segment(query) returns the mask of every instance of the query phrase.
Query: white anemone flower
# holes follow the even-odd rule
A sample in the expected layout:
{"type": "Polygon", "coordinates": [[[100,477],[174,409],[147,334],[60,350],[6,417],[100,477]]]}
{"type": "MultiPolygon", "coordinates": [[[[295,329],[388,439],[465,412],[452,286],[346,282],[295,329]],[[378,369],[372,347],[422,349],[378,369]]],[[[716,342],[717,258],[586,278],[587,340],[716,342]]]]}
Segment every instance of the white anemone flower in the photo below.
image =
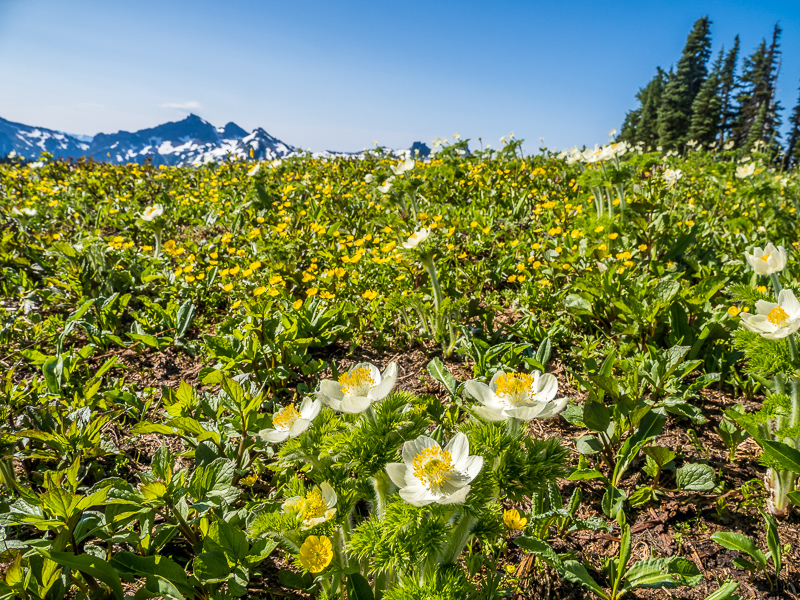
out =
{"type": "Polygon", "coordinates": [[[385,467],[390,478],[400,489],[399,494],[403,500],[415,506],[423,506],[433,503],[446,505],[463,503],[470,490],[470,483],[479,473],[483,465],[483,457],[469,455],[469,443],[465,434],[459,432],[450,441],[444,449],[432,438],[422,435],[415,440],[405,443],[402,452],[403,463],[390,463],[385,467]]]}
{"type": "Polygon", "coordinates": [[[374,176],[371,174],[366,174],[364,179],[367,184],[372,183],[374,180],[374,176]]]}
{"type": "Polygon", "coordinates": [[[21,209],[13,208],[11,212],[12,216],[21,216],[32,217],[37,214],[37,210],[33,208],[24,207],[21,209]]]}
{"type": "Polygon", "coordinates": [[[763,250],[759,247],[755,247],[752,255],[745,252],[745,258],[752,268],[757,274],[767,276],[782,271],[785,267],[787,263],[787,253],[784,247],[780,246],[776,248],[772,243],[768,243],[763,250]]]}
{"type": "Polygon", "coordinates": [[[148,222],[152,221],[163,214],[164,210],[163,205],[157,204],[152,206],[148,206],[140,215],[143,220],[148,222]]]}
{"type": "Polygon", "coordinates": [[[397,165],[393,165],[390,167],[394,174],[399,176],[414,169],[415,165],[415,161],[409,158],[408,160],[398,162],[397,165]]]}
{"type": "Polygon", "coordinates": [[[475,380],[467,381],[466,386],[467,392],[482,404],[473,408],[473,412],[484,419],[492,421],[504,421],[513,418],[523,421],[529,421],[535,418],[547,418],[559,414],[566,406],[568,398],[554,399],[558,390],[557,378],[551,374],[534,371],[531,375],[523,373],[496,373],[488,385],[475,380]]]}
{"type": "Polygon", "coordinates": [[[741,313],[742,324],[749,330],[758,334],[767,339],[775,340],[784,338],[800,329],[800,304],[791,289],[783,289],[778,296],[778,304],[761,300],[756,303],[757,314],[741,313]]]}
{"type": "Polygon", "coordinates": [[[683,175],[682,171],[679,169],[671,170],[673,169],[668,169],[664,171],[662,176],[664,181],[669,187],[673,187],[677,182],[683,175]]]}
{"type": "Polygon", "coordinates": [[[397,366],[395,362],[390,362],[382,374],[377,367],[369,363],[359,363],[345,373],[339,376],[338,381],[322,380],[316,397],[336,411],[351,414],[363,413],[374,402],[380,401],[390,394],[397,380],[397,366]]]}
{"type": "Polygon", "coordinates": [[[322,405],[320,400],[307,397],[302,402],[298,410],[293,403],[277,411],[273,416],[272,420],[274,428],[267,428],[258,433],[264,441],[279,443],[287,439],[296,437],[307,430],[314,418],[319,414],[322,405]]]}
{"type": "Polygon", "coordinates": [[[402,244],[403,248],[408,249],[412,249],[417,247],[421,243],[425,241],[429,236],[431,232],[429,229],[424,228],[410,235],[407,241],[402,244]]]}
{"type": "Polygon", "coordinates": [[[746,178],[754,174],[756,166],[754,162],[750,162],[750,163],[736,167],[735,177],[741,179],[746,178]]]}
{"type": "Polygon", "coordinates": [[[320,486],[316,486],[303,497],[298,496],[287,499],[282,506],[284,512],[297,512],[303,520],[301,530],[307,530],[332,518],[336,512],[337,496],[334,489],[327,482],[323,482],[320,486]]]}
{"type": "Polygon", "coordinates": [[[390,176],[385,182],[383,185],[377,187],[377,188],[381,193],[386,194],[388,193],[391,187],[392,183],[394,179],[394,176],[390,176]]]}

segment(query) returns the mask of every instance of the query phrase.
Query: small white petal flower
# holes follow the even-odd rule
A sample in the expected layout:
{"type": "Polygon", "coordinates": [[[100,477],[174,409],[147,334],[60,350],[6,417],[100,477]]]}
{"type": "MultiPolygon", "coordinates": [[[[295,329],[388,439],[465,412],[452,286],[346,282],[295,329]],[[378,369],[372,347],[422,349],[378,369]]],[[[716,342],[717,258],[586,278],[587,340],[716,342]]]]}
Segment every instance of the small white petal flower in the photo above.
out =
{"type": "Polygon", "coordinates": [[[377,188],[381,193],[386,194],[388,193],[394,180],[394,176],[390,176],[385,182],[384,185],[378,186],[378,188],[377,188]]]}
{"type": "Polygon", "coordinates": [[[753,270],[758,274],[767,276],[782,271],[785,267],[787,263],[787,253],[784,247],[780,246],[776,248],[772,243],[768,243],[763,250],[759,247],[754,248],[753,254],[745,253],[745,258],[753,270]]]}
{"type": "Polygon", "coordinates": [[[367,184],[372,183],[374,180],[374,176],[371,174],[367,174],[364,179],[367,184]]]}
{"type": "Polygon", "coordinates": [[[140,216],[143,220],[148,222],[152,221],[163,214],[164,210],[163,205],[158,204],[148,207],[142,212],[140,216]]]}
{"type": "Polygon", "coordinates": [[[320,486],[316,486],[303,497],[298,496],[287,499],[282,506],[284,512],[298,512],[303,521],[301,530],[307,530],[332,518],[336,512],[337,496],[334,490],[327,482],[323,482],[320,486]]]}
{"type": "Polygon", "coordinates": [[[265,441],[276,443],[282,442],[289,438],[294,438],[307,430],[314,418],[319,414],[322,405],[320,400],[307,397],[301,403],[298,411],[293,403],[281,409],[274,414],[272,419],[274,428],[268,428],[259,432],[259,436],[265,441]]]}
{"type": "Polygon", "coordinates": [[[433,503],[444,504],[460,504],[464,502],[471,486],[469,485],[479,473],[483,465],[483,457],[469,455],[469,443],[465,434],[458,432],[444,449],[433,439],[423,435],[412,441],[405,443],[402,451],[403,463],[390,463],[385,467],[390,478],[400,489],[398,494],[407,502],[415,506],[423,506],[433,503]]]}
{"type": "Polygon", "coordinates": [[[513,418],[523,421],[529,421],[535,418],[546,418],[558,415],[566,406],[567,398],[554,400],[558,390],[558,380],[551,374],[534,371],[532,375],[521,373],[496,373],[488,385],[473,379],[466,383],[466,391],[482,404],[473,408],[473,412],[484,419],[492,421],[503,421],[513,418]]]}
{"type": "Polygon", "coordinates": [[[754,174],[756,166],[754,162],[751,162],[747,164],[737,167],[735,175],[738,178],[746,178],[754,174]]]}
{"type": "Polygon", "coordinates": [[[251,168],[248,172],[247,174],[250,178],[254,176],[259,172],[261,164],[257,164],[251,168]]]}
{"type": "Polygon", "coordinates": [[[402,244],[403,248],[407,249],[411,249],[416,248],[419,244],[423,242],[429,237],[431,232],[429,229],[424,228],[410,235],[407,241],[402,244]]]}
{"type": "Polygon", "coordinates": [[[669,187],[673,187],[677,182],[683,175],[682,171],[679,169],[671,170],[673,169],[668,169],[664,171],[662,176],[664,181],[669,187]]]}
{"type": "Polygon", "coordinates": [[[800,305],[792,290],[784,289],[778,295],[778,304],[760,300],[756,304],[757,314],[741,313],[742,325],[749,330],[758,334],[767,339],[775,340],[784,338],[800,329],[800,305]]]}
{"type": "Polygon", "coordinates": [[[319,390],[316,394],[318,399],[336,411],[352,414],[364,412],[374,402],[380,401],[390,394],[397,380],[397,366],[395,362],[390,362],[382,374],[377,367],[369,363],[361,363],[356,365],[344,374],[340,375],[338,381],[326,380],[321,380],[319,390]]]}

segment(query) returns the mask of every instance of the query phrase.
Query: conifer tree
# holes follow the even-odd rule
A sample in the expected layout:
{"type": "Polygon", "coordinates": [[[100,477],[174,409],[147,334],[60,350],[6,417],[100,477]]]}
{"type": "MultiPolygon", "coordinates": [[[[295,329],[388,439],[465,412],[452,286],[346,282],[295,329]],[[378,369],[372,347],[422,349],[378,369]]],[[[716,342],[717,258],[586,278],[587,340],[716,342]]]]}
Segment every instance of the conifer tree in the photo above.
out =
{"type": "Polygon", "coordinates": [[[636,97],[640,104],[638,108],[627,113],[619,135],[616,141],[626,141],[632,144],[643,142],[647,148],[658,146],[657,117],[663,91],[670,76],[657,66],[657,73],[651,81],[637,93],[636,97]]]}
{"type": "Polygon", "coordinates": [[[733,127],[737,114],[735,110],[734,103],[735,96],[738,84],[735,73],[740,46],[740,40],[738,34],[735,38],[733,47],[726,56],[719,74],[720,119],[719,130],[718,146],[722,147],[725,142],[731,135],[733,127]]]}
{"type": "Polygon", "coordinates": [[[753,54],[745,59],[741,81],[742,91],[737,97],[739,109],[733,134],[738,147],[749,151],[755,141],[762,140],[769,143],[773,148],[777,146],[778,130],[780,123],[780,105],[775,99],[776,84],[780,62],[779,38],[781,33],[780,27],[776,23],[773,34],[772,42],[768,48],[764,39],[753,54]]]}
{"type": "Polygon", "coordinates": [[[786,168],[800,164],[800,97],[796,104],[789,119],[791,127],[785,152],[784,163],[786,168]]]}
{"type": "Polygon", "coordinates": [[[707,62],[710,55],[710,19],[706,16],[697,21],[688,37],[674,76],[667,84],[663,92],[658,114],[658,132],[660,145],[665,149],[672,149],[683,145],[688,139],[688,133],[691,123],[692,104],[707,76],[707,62]]]}
{"type": "Polygon", "coordinates": [[[720,81],[720,75],[723,65],[724,48],[720,52],[711,72],[704,82],[692,105],[691,125],[688,134],[688,139],[693,140],[707,146],[715,143],[721,121],[721,99],[719,95],[720,81]]]}

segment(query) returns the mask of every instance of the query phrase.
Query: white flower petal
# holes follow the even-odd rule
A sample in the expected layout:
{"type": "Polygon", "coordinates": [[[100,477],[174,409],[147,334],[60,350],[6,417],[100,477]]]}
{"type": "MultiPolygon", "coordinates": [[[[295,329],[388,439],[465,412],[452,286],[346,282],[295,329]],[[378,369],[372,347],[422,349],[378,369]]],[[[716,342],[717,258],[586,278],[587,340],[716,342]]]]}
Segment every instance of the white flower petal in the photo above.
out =
{"type": "Polygon", "coordinates": [[[548,372],[537,377],[534,386],[536,393],[536,400],[542,402],[548,402],[555,398],[558,391],[558,381],[556,377],[548,372]]]}
{"type": "Polygon", "coordinates": [[[418,507],[424,506],[436,501],[436,497],[428,490],[421,486],[416,487],[408,486],[399,490],[400,497],[408,503],[418,507]]]}
{"type": "Polygon", "coordinates": [[[369,398],[364,396],[346,396],[342,401],[341,399],[339,410],[344,413],[353,414],[358,414],[367,410],[371,403],[369,398]]]}
{"type": "Polygon", "coordinates": [[[394,484],[401,488],[406,487],[406,478],[407,466],[403,463],[388,463],[386,466],[387,473],[394,484]]]}
{"type": "Polygon", "coordinates": [[[508,419],[508,415],[502,409],[494,409],[483,406],[477,405],[470,409],[471,413],[487,421],[503,421],[508,419]]]}
{"type": "Polygon", "coordinates": [[[484,464],[484,460],[482,456],[473,455],[467,458],[464,462],[464,466],[461,472],[468,478],[467,481],[470,482],[475,479],[481,470],[484,464]]]}
{"type": "Polygon", "coordinates": [[[467,485],[462,488],[456,492],[444,498],[438,499],[437,500],[438,503],[443,505],[460,504],[464,503],[465,499],[471,488],[471,486],[467,485]]]}
{"type": "Polygon", "coordinates": [[[292,438],[297,436],[308,428],[311,422],[310,420],[302,418],[298,418],[294,423],[288,432],[288,436],[292,438]]]}
{"type": "Polygon", "coordinates": [[[263,440],[269,442],[275,443],[279,443],[285,441],[289,436],[289,431],[279,431],[269,428],[271,429],[265,429],[259,432],[259,437],[263,440]]]}
{"type": "Polygon", "coordinates": [[[320,392],[325,396],[332,399],[336,399],[341,400],[344,396],[341,387],[342,387],[340,383],[330,380],[322,380],[320,383],[320,392]]]}
{"type": "Polygon", "coordinates": [[[451,458],[453,462],[454,469],[459,472],[463,471],[462,463],[466,460],[469,454],[469,442],[467,436],[461,432],[457,432],[449,442],[444,450],[450,452],[451,458]]]}
{"type": "Polygon", "coordinates": [[[439,448],[439,444],[429,436],[421,435],[414,440],[409,441],[404,444],[402,452],[403,461],[408,467],[412,464],[414,459],[418,455],[426,448],[435,446],[439,448]]]}

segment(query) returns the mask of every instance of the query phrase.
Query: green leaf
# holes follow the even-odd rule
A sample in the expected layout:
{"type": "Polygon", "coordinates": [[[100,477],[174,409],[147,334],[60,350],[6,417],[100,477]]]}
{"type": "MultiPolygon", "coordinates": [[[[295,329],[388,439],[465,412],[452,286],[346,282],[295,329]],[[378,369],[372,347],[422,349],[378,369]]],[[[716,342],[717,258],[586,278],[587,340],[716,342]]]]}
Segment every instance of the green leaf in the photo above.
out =
{"type": "Polygon", "coordinates": [[[620,541],[619,558],[618,556],[617,570],[613,587],[614,591],[618,589],[626,570],[627,564],[630,559],[631,553],[631,531],[630,526],[626,524],[623,529],[620,541]]]}
{"type": "Polygon", "coordinates": [[[175,432],[173,428],[163,424],[158,424],[146,421],[143,421],[133,426],[130,431],[131,435],[138,435],[155,433],[165,435],[175,435],[175,432]]]}
{"type": "Polygon", "coordinates": [[[716,471],[710,465],[693,463],[682,466],[676,470],[676,482],[679,489],[694,491],[705,491],[714,489],[716,471]]]}
{"type": "Polygon", "coordinates": [[[800,452],[796,449],[784,443],[766,440],[761,442],[765,454],[773,461],[779,465],[782,470],[786,470],[796,474],[800,474],[800,452]]]}
{"type": "Polygon", "coordinates": [[[559,556],[547,542],[531,537],[522,536],[513,539],[514,543],[518,546],[529,552],[550,566],[561,572],[565,568],[559,556]]]}
{"type": "Polygon", "coordinates": [[[565,306],[573,312],[579,314],[583,313],[588,314],[592,314],[592,308],[590,303],[585,299],[583,297],[576,294],[569,294],[565,300],[565,306]]]}
{"type": "Polygon", "coordinates": [[[583,417],[583,421],[589,429],[598,432],[604,432],[609,428],[611,415],[609,409],[603,404],[596,401],[588,401],[584,404],[583,417]]]}
{"type": "Polygon", "coordinates": [[[46,384],[49,391],[54,394],[58,394],[60,391],[64,364],[60,355],[56,357],[49,357],[42,366],[42,371],[44,375],[46,384]]]}
{"type": "Polygon", "coordinates": [[[551,355],[551,341],[549,336],[544,338],[541,343],[536,353],[535,359],[545,368],[550,359],[551,355]]]}
{"type": "Polygon", "coordinates": [[[439,358],[435,357],[427,366],[427,370],[431,377],[443,385],[450,395],[455,395],[457,388],[457,383],[455,378],[445,366],[439,358]]]}
{"type": "Polygon", "coordinates": [[[203,552],[194,559],[194,574],[201,582],[208,583],[218,583],[226,580],[231,573],[229,565],[223,552],[203,552]]]}
{"type": "Polygon", "coordinates": [[[628,571],[625,576],[624,590],[631,590],[637,588],[673,588],[685,585],[696,586],[702,579],[702,575],[693,562],[681,557],[674,557],[669,559],[657,558],[651,558],[636,562],[628,571]]]}
{"type": "Polygon", "coordinates": [[[178,309],[176,317],[176,332],[175,339],[182,339],[194,318],[196,311],[195,307],[191,300],[186,300],[178,309]]]}
{"type": "Polygon", "coordinates": [[[374,594],[367,580],[359,573],[353,573],[348,576],[347,586],[349,599],[358,600],[374,600],[374,594]]]}
{"type": "Polygon", "coordinates": [[[130,338],[147,346],[154,349],[158,349],[160,344],[159,343],[159,339],[155,336],[148,334],[130,333],[125,334],[130,338]]]}
{"type": "Polygon", "coordinates": [[[248,544],[244,533],[223,520],[216,520],[210,526],[204,542],[204,550],[208,545],[208,550],[213,551],[221,550],[235,562],[240,562],[247,556],[248,550],[248,544]]]}
{"type": "Polygon", "coordinates": [[[600,479],[607,483],[609,482],[606,476],[601,472],[595,469],[575,469],[566,479],[570,481],[578,481],[596,479],[600,479]]]}
{"type": "Polygon", "coordinates": [[[665,447],[659,446],[648,446],[642,449],[642,452],[651,458],[659,467],[663,467],[675,458],[676,454],[675,452],[665,447]]]}
{"type": "Polygon", "coordinates": [[[106,561],[88,554],[75,555],[70,553],[58,552],[53,552],[43,549],[38,549],[39,553],[61,565],[85,573],[107,585],[110,589],[115,600],[124,600],[124,593],[119,576],[113,567],[106,561]]]}
{"type": "Polygon", "coordinates": [[[582,585],[592,591],[604,600],[609,600],[609,596],[597,583],[589,574],[585,567],[578,561],[568,560],[564,562],[564,576],[568,581],[582,585]]]}
{"type": "Polygon", "coordinates": [[[619,512],[622,511],[624,503],[627,498],[626,494],[621,490],[607,483],[601,504],[602,509],[606,516],[612,519],[616,519],[619,512]]]}
{"type": "Polygon", "coordinates": [[[780,539],[776,522],[772,516],[760,510],[759,511],[766,524],[766,534],[768,548],[769,548],[775,569],[776,574],[780,573],[782,566],[782,548],[780,543],[780,539]]]}
{"type": "Polygon", "coordinates": [[[707,600],[741,600],[740,596],[733,593],[738,589],[740,584],[738,582],[728,579],[720,588],[704,599],[707,600]]]}
{"type": "Polygon", "coordinates": [[[302,574],[281,568],[278,573],[281,584],[286,587],[291,589],[304,590],[309,589],[313,582],[312,577],[308,574],[302,574]]]}
{"type": "Polygon", "coordinates": [[[589,435],[585,435],[575,440],[577,451],[584,455],[590,455],[595,454],[603,450],[603,445],[595,436],[589,435]]]}
{"type": "Polygon", "coordinates": [[[711,539],[728,549],[743,552],[752,558],[762,569],[766,567],[767,559],[763,552],[758,548],[753,540],[743,534],[736,532],[718,532],[711,535],[711,539]]]}

